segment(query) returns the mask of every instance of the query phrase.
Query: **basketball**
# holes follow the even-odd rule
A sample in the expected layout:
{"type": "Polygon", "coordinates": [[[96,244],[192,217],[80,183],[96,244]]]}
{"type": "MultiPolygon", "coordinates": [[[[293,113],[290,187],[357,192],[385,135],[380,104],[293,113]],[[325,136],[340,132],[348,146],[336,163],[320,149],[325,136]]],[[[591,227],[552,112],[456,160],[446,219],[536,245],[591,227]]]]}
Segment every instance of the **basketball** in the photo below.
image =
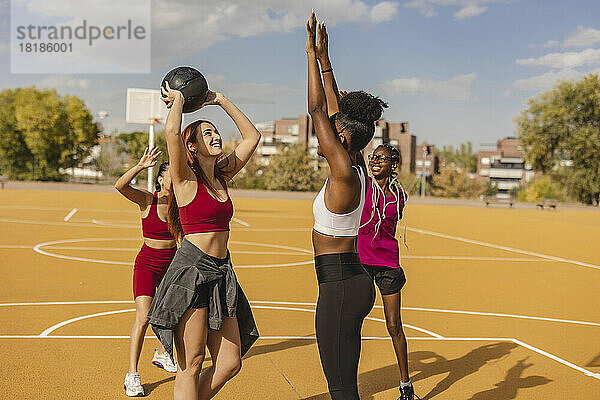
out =
{"type": "Polygon", "coordinates": [[[166,88],[166,82],[168,82],[170,88],[182,92],[185,100],[183,108],[183,113],[189,113],[195,111],[202,105],[206,98],[208,90],[208,84],[204,76],[199,71],[194,68],[185,66],[175,68],[168,72],[164,78],[163,78],[161,86],[166,88]]]}

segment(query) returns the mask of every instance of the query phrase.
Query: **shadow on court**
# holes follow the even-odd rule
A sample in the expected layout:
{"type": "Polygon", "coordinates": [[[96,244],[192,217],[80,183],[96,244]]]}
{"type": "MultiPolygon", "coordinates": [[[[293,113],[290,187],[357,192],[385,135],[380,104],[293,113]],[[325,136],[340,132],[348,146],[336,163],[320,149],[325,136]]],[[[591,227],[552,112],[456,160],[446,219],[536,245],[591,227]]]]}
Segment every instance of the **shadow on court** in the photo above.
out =
{"type": "Polygon", "coordinates": [[[255,345],[252,347],[244,357],[245,360],[253,356],[276,352],[289,349],[308,345],[315,344],[315,339],[288,339],[273,344],[255,345]]]}
{"type": "Polygon", "coordinates": [[[159,386],[175,380],[175,376],[173,373],[173,376],[151,383],[145,384],[143,386],[146,397],[147,396],[155,389],[159,386]]]}
{"type": "Polygon", "coordinates": [[[542,376],[532,375],[533,376],[521,377],[526,368],[527,369],[535,364],[529,363],[525,363],[526,359],[520,360],[512,367],[508,371],[504,380],[495,384],[495,388],[478,393],[472,396],[469,400],[515,399],[519,389],[528,388],[539,386],[552,382],[552,380],[542,376]]]}
{"type": "MultiPolygon", "coordinates": [[[[508,355],[518,345],[508,342],[501,342],[482,346],[473,350],[461,357],[449,360],[431,351],[417,351],[409,353],[409,366],[411,373],[411,380],[415,385],[415,390],[422,400],[428,400],[445,391],[458,381],[476,372],[490,361],[499,359],[508,355]],[[418,381],[437,375],[445,376],[428,394],[422,394],[419,390],[418,381]]],[[[375,394],[391,389],[398,388],[400,379],[398,366],[395,364],[362,373],[358,376],[360,397],[362,400],[372,399],[375,394]]],[[[518,388],[531,386],[519,386],[527,384],[540,385],[550,382],[545,377],[531,377],[523,378],[528,382],[522,382],[520,376],[523,371],[512,366],[505,380],[496,389],[492,389],[492,396],[497,393],[516,393],[518,388]]],[[[511,399],[515,397],[480,397],[488,396],[490,391],[477,393],[471,400],[511,399]]],[[[303,400],[326,400],[330,398],[326,392],[315,396],[303,398],[303,400]]],[[[523,369],[531,366],[527,364],[523,369]]]]}

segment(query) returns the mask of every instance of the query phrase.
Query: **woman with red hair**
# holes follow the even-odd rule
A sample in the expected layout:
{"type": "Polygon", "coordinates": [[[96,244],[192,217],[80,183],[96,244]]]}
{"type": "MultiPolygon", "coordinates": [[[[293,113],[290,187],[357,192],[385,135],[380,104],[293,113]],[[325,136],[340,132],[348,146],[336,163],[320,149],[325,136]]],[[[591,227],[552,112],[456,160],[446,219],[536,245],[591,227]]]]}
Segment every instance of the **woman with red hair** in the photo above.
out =
{"type": "Polygon", "coordinates": [[[168,352],[172,355],[174,339],[178,357],[178,368],[174,388],[174,399],[211,399],[226,382],[241,370],[241,358],[259,336],[249,304],[235,276],[228,249],[229,223],[233,214],[233,205],[227,190],[227,184],[244,166],[253,154],[260,139],[260,134],[249,119],[233,103],[220,93],[209,91],[205,102],[200,108],[209,105],[218,105],[229,115],[241,133],[242,140],[232,153],[225,157],[222,148],[222,139],[216,126],[209,121],[199,120],[190,124],[181,132],[182,114],[184,98],[181,92],[169,88],[168,83],[163,90],[163,98],[170,110],[165,125],[165,130],[172,183],[168,222],[172,233],[181,244],[158,289],[148,315],[152,328],[168,352]],[[206,347],[210,350],[212,365],[201,373],[206,347]]]}

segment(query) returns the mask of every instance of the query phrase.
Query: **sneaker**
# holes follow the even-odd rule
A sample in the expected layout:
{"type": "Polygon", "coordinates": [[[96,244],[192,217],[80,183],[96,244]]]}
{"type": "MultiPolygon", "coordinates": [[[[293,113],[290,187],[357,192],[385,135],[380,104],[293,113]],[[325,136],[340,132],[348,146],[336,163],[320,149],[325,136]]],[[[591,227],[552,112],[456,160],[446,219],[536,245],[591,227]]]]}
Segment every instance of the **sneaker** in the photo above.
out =
{"type": "Polygon", "coordinates": [[[138,372],[131,373],[127,372],[124,383],[124,387],[127,396],[132,397],[145,396],[144,390],[141,384],[141,380],[140,376],[138,372]]]}
{"type": "Polygon", "coordinates": [[[413,399],[421,400],[418,396],[414,394],[414,390],[412,384],[403,388],[401,386],[400,389],[401,394],[398,400],[415,400],[413,399]]]}
{"type": "Polygon", "coordinates": [[[168,353],[159,353],[157,349],[156,349],[151,363],[158,367],[163,369],[168,372],[174,373],[177,372],[177,362],[172,360],[168,353]]]}

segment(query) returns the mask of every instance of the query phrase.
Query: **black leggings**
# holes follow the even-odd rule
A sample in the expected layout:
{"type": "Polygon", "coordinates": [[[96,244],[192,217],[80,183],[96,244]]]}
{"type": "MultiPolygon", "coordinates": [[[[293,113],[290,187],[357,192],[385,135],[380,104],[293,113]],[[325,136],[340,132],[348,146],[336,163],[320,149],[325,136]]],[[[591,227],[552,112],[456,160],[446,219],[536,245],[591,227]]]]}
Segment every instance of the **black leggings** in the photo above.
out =
{"type": "Polygon", "coordinates": [[[340,253],[315,256],[315,263],[319,285],[319,296],[316,311],[316,334],[321,362],[328,384],[330,395],[333,400],[358,400],[357,373],[361,347],[361,331],[363,320],[371,310],[374,303],[375,294],[373,282],[361,264],[357,253],[340,253]]]}

